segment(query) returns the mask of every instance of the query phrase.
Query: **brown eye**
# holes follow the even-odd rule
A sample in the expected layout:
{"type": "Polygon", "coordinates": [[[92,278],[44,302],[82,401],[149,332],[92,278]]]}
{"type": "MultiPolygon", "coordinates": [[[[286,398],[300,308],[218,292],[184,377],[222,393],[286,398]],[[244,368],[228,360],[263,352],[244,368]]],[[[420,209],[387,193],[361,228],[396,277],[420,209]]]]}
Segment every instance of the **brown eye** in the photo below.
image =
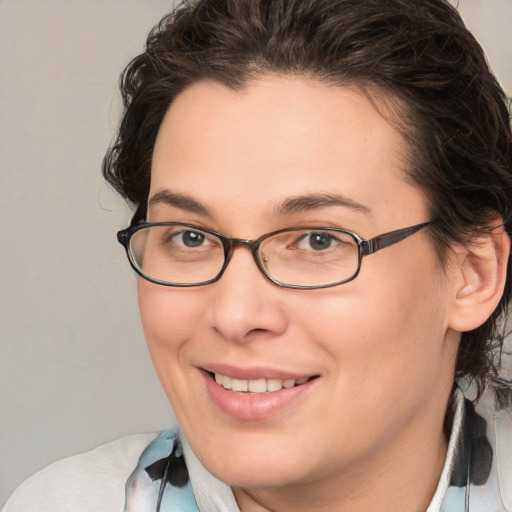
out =
{"type": "Polygon", "coordinates": [[[324,250],[330,247],[332,243],[332,236],[326,233],[317,232],[319,233],[312,233],[308,235],[307,239],[311,248],[316,251],[324,250]]]}

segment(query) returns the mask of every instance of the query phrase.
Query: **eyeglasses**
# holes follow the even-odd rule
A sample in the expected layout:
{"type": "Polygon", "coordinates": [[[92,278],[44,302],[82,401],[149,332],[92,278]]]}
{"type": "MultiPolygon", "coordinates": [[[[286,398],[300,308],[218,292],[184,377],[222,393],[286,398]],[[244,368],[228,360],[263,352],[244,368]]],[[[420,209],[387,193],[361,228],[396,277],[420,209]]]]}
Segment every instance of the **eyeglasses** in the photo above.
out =
{"type": "Polygon", "coordinates": [[[226,237],[214,231],[193,225],[171,222],[139,223],[117,233],[118,241],[124,246],[131,265],[138,274],[148,281],[165,286],[186,287],[207,285],[217,281],[225,271],[236,247],[243,246],[251,250],[256,265],[267,278],[280,287],[298,289],[314,289],[332,287],[353,280],[359,273],[363,257],[401,241],[432,223],[424,223],[382,234],[367,241],[352,231],[329,227],[323,228],[313,227],[289,228],[266,234],[255,240],[248,240],[226,237]]]}

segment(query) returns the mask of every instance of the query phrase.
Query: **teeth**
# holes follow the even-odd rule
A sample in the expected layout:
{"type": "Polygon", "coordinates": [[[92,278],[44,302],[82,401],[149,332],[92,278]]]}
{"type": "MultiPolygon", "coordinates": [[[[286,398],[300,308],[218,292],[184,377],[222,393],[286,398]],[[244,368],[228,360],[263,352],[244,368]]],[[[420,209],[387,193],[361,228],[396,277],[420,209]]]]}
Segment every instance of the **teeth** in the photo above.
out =
{"type": "Polygon", "coordinates": [[[283,385],[283,381],[280,379],[267,379],[267,389],[269,392],[282,390],[283,385]]]}
{"type": "Polygon", "coordinates": [[[231,379],[231,389],[234,391],[242,392],[246,392],[248,391],[248,387],[249,381],[240,379],[231,379]]]}
{"type": "Polygon", "coordinates": [[[307,376],[298,380],[290,379],[278,379],[276,378],[248,380],[230,378],[230,377],[215,373],[215,382],[228,390],[238,392],[261,393],[278,391],[284,388],[287,389],[306,383],[309,379],[307,376]]]}
{"type": "Polygon", "coordinates": [[[260,379],[256,380],[252,380],[248,381],[248,390],[249,392],[258,393],[263,393],[267,391],[267,384],[266,379],[260,379]]]}

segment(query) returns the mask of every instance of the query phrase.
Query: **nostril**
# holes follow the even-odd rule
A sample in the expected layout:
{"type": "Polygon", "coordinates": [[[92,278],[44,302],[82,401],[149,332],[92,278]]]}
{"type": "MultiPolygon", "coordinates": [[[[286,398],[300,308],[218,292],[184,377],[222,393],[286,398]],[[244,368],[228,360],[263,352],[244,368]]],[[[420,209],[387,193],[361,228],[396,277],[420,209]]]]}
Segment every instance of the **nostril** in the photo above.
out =
{"type": "Polygon", "coordinates": [[[262,333],[266,332],[266,330],[261,328],[255,328],[257,329],[253,329],[247,334],[255,334],[262,333]]]}

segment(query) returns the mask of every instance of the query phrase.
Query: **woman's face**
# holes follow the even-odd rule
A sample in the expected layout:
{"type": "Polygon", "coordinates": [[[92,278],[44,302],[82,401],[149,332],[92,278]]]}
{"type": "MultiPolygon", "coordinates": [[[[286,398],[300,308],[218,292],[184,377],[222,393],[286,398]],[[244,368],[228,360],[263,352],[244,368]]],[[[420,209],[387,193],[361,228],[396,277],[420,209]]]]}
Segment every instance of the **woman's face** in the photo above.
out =
{"type": "MultiPolygon", "coordinates": [[[[213,284],[192,288],[164,287],[139,279],[138,290],[143,325],[153,362],[187,439],[205,466],[216,476],[234,486],[253,488],[288,488],[355,477],[362,471],[389,466],[417,443],[442,445],[442,420],[452,381],[459,336],[449,329],[454,270],[442,271],[424,230],[394,245],[364,258],[359,276],[351,282],[331,288],[305,291],[279,288],[259,271],[248,248],[237,248],[222,278],[213,284]],[[215,382],[213,374],[246,381],[260,381],[279,389],[289,379],[296,387],[255,393],[230,391],[215,382]]],[[[427,221],[425,195],[405,178],[405,141],[359,90],[332,86],[296,77],[268,76],[236,92],[212,81],[189,86],[172,104],[159,131],[153,159],[148,220],[190,223],[233,237],[253,240],[270,231],[299,226],[330,226],[352,230],[364,238],[427,221]],[[327,195],[338,199],[330,202],[317,199],[327,195]]]]}

